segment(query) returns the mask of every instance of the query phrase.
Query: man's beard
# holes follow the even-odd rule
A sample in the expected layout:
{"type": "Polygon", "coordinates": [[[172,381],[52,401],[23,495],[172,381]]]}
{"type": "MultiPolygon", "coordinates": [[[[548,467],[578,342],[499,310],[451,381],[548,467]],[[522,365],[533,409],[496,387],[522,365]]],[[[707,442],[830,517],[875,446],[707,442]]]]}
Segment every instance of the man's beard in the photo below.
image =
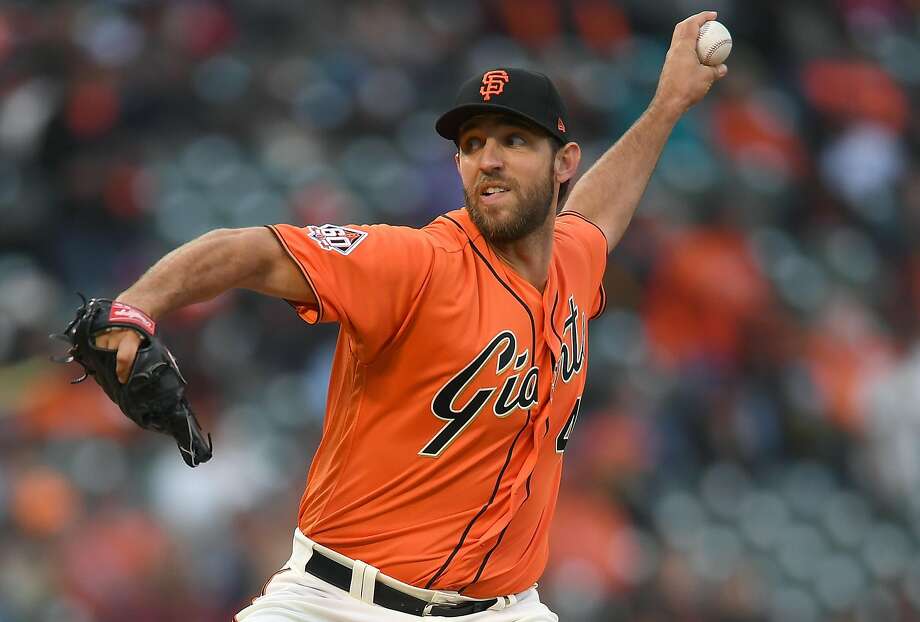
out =
{"type": "MultiPolygon", "coordinates": [[[[547,175],[545,183],[537,184],[527,192],[519,192],[520,199],[510,208],[513,212],[510,217],[499,222],[497,219],[486,216],[464,186],[464,193],[467,210],[472,220],[487,242],[500,245],[519,240],[539,229],[545,222],[551,211],[554,191],[552,175],[547,175]]],[[[486,180],[505,181],[498,177],[490,177],[486,180]]],[[[476,187],[482,187],[480,183],[476,187]]]]}

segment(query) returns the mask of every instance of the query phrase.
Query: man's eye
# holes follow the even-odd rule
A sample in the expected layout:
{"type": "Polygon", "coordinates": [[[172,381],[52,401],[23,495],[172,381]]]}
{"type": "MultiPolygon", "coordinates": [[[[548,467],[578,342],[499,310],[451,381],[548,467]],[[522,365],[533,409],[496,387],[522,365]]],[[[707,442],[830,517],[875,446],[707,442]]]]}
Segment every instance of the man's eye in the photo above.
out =
{"type": "Polygon", "coordinates": [[[463,142],[463,150],[466,152],[470,152],[477,149],[481,146],[481,141],[477,138],[470,138],[463,142]]]}
{"type": "Polygon", "coordinates": [[[522,146],[526,144],[526,140],[521,135],[517,134],[510,134],[507,140],[508,144],[512,146],[522,146]]]}

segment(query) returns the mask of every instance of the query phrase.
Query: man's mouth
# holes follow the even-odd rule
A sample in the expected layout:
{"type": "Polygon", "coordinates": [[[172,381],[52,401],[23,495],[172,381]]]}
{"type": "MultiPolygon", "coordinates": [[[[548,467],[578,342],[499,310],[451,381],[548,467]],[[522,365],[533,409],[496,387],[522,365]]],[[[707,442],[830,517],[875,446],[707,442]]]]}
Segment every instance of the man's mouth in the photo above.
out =
{"type": "Polygon", "coordinates": [[[502,185],[496,184],[485,184],[481,186],[479,195],[486,197],[496,195],[501,193],[508,192],[510,189],[502,185]]]}

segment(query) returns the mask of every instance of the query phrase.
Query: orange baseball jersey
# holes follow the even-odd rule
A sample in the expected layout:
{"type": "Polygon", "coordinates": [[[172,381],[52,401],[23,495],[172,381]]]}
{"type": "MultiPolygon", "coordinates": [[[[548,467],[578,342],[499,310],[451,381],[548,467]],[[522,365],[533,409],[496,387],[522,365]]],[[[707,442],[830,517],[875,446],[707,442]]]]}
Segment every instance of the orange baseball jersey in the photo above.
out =
{"type": "Polygon", "coordinates": [[[315,454],[300,507],[299,527],[308,537],[347,556],[372,564],[388,575],[418,587],[455,591],[481,598],[520,592],[532,586],[543,572],[548,556],[548,532],[556,503],[565,447],[577,419],[586,377],[588,320],[600,314],[606,301],[601,284],[608,250],[602,231],[576,212],[562,212],[556,219],[552,259],[545,290],[541,293],[500,259],[486,243],[464,209],[448,212],[421,229],[383,225],[307,226],[274,225],[271,229],[314,289],[319,308],[292,303],[306,323],[339,321],[341,328],[333,361],[322,440],[315,454]]]}

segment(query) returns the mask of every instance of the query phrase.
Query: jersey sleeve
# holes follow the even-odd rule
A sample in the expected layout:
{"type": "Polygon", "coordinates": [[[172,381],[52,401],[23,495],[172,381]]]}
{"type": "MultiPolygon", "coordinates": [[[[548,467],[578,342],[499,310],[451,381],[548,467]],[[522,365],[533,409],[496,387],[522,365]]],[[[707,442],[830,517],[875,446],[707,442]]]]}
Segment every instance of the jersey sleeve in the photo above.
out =
{"type": "Polygon", "coordinates": [[[348,335],[353,350],[358,359],[366,362],[386,347],[406,324],[430,277],[434,260],[434,247],[426,233],[414,228],[385,225],[331,225],[298,227],[279,223],[269,227],[310,284],[318,300],[318,309],[296,301],[289,301],[304,321],[313,324],[319,322],[339,322],[348,335]]]}
{"type": "Polygon", "coordinates": [[[569,210],[558,213],[556,227],[562,242],[570,245],[565,254],[569,256],[574,255],[580,259],[585,269],[584,273],[588,280],[587,286],[592,294],[592,302],[589,314],[589,319],[593,319],[602,313],[606,305],[606,293],[603,286],[603,279],[606,267],[608,248],[606,236],[598,226],[579,213],[569,210]]]}

